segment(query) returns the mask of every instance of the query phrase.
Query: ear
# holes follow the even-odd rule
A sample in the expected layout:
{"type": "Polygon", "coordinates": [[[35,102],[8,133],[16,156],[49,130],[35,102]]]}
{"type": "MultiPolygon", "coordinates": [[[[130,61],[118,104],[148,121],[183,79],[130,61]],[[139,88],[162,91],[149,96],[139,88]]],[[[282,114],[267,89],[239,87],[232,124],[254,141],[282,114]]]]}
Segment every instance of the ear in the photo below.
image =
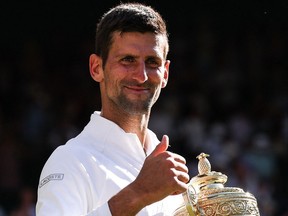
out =
{"type": "Polygon", "coordinates": [[[89,64],[90,74],[93,79],[97,82],[101,82],[102,81],[104,76],[103,75],[102,58],[95,54],[91,54],[89,60],[89,64]]]}
{"type": "Polygon", "coordinates": [[[162,82],[162,88],[165,88],[168,82],[169,72],[170,61],[168,60],[166,60],[165,65],[164,64],[165,69],[162,82]]]}

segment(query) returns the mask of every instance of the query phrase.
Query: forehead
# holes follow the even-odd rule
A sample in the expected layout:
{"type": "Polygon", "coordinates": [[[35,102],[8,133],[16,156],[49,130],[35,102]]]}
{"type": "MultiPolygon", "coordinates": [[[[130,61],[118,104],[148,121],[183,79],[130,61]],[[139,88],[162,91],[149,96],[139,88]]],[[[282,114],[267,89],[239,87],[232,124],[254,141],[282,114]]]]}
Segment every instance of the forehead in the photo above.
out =
{"type": "Polygon", "coordinates": [[[163,35],[159,35],[161,34],[155,35],[154,33],[148,32],[144,33],[136,32],[114,32],[111,43],[110,51],[120,51],[125,52],[125,51],[129,52],[133,51],[142,52],[153,52],[153,51],[158,53],[158,55],[165,56],[165,52],[167,48],[167,43],[168,45],[167,38],[163,35]]]}

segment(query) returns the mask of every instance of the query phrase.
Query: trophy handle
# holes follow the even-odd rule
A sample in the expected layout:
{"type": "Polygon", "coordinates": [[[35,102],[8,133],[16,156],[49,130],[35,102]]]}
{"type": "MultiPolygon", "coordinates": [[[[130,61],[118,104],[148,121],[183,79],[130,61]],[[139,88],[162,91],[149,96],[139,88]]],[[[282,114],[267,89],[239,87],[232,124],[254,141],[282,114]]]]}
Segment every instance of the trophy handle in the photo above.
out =
{"type": "Polygon", "coordinates": [[[198,212],[199,212],[197,208],[197,192],[195,188],[190,184],[189,183],[188,188],[186,193],[184,196],[183,194],[186,205],[186,208],[190,216],[195,216],[199,215],[198,212]]]}

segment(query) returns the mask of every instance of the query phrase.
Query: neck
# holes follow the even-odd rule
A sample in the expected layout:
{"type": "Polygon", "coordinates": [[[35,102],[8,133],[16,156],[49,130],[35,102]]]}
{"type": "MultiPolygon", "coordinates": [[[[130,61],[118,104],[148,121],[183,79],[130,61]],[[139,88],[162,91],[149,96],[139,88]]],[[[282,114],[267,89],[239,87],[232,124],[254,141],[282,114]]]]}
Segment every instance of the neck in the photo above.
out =
{"type": "Polygon", "coordinates": [[[120,112],[114,113],[116,112],[105,112],[103,109],[101,112],[101,116],[115,123],[120,127],[127,133],[133,133],[137,135],[139,140],[142,144],[144,149],[145,149],[145,141],[147,130],[149,118],[149,114],[133,114],[120,112]]]}

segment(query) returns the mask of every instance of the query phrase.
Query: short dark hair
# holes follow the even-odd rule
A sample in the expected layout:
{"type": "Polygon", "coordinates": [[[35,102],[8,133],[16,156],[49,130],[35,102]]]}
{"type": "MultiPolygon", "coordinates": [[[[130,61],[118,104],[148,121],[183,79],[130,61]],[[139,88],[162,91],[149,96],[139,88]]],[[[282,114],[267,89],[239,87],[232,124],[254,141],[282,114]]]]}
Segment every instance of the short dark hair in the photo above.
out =
{"type": "Polygon", "coordinates": [[[155,9],[150,6],[139,3],[120,3],[118,6],[114,7],[104,14],[97,25],[96,33],[95,46],[95,53],[103,58],[103,67],[105,65],[112,42],[112,37],[114,32],[119,31],[120,33],[127,32],[139,32],[143,33],[147,32],[151,32],[158,35],[159,34],[163,35],[167,39],[167,43],[166,47],[164,51],[164,56],[166,59],[169,49],[168,38],[168,34],[165,21],[159,13],[155,9]]]}

